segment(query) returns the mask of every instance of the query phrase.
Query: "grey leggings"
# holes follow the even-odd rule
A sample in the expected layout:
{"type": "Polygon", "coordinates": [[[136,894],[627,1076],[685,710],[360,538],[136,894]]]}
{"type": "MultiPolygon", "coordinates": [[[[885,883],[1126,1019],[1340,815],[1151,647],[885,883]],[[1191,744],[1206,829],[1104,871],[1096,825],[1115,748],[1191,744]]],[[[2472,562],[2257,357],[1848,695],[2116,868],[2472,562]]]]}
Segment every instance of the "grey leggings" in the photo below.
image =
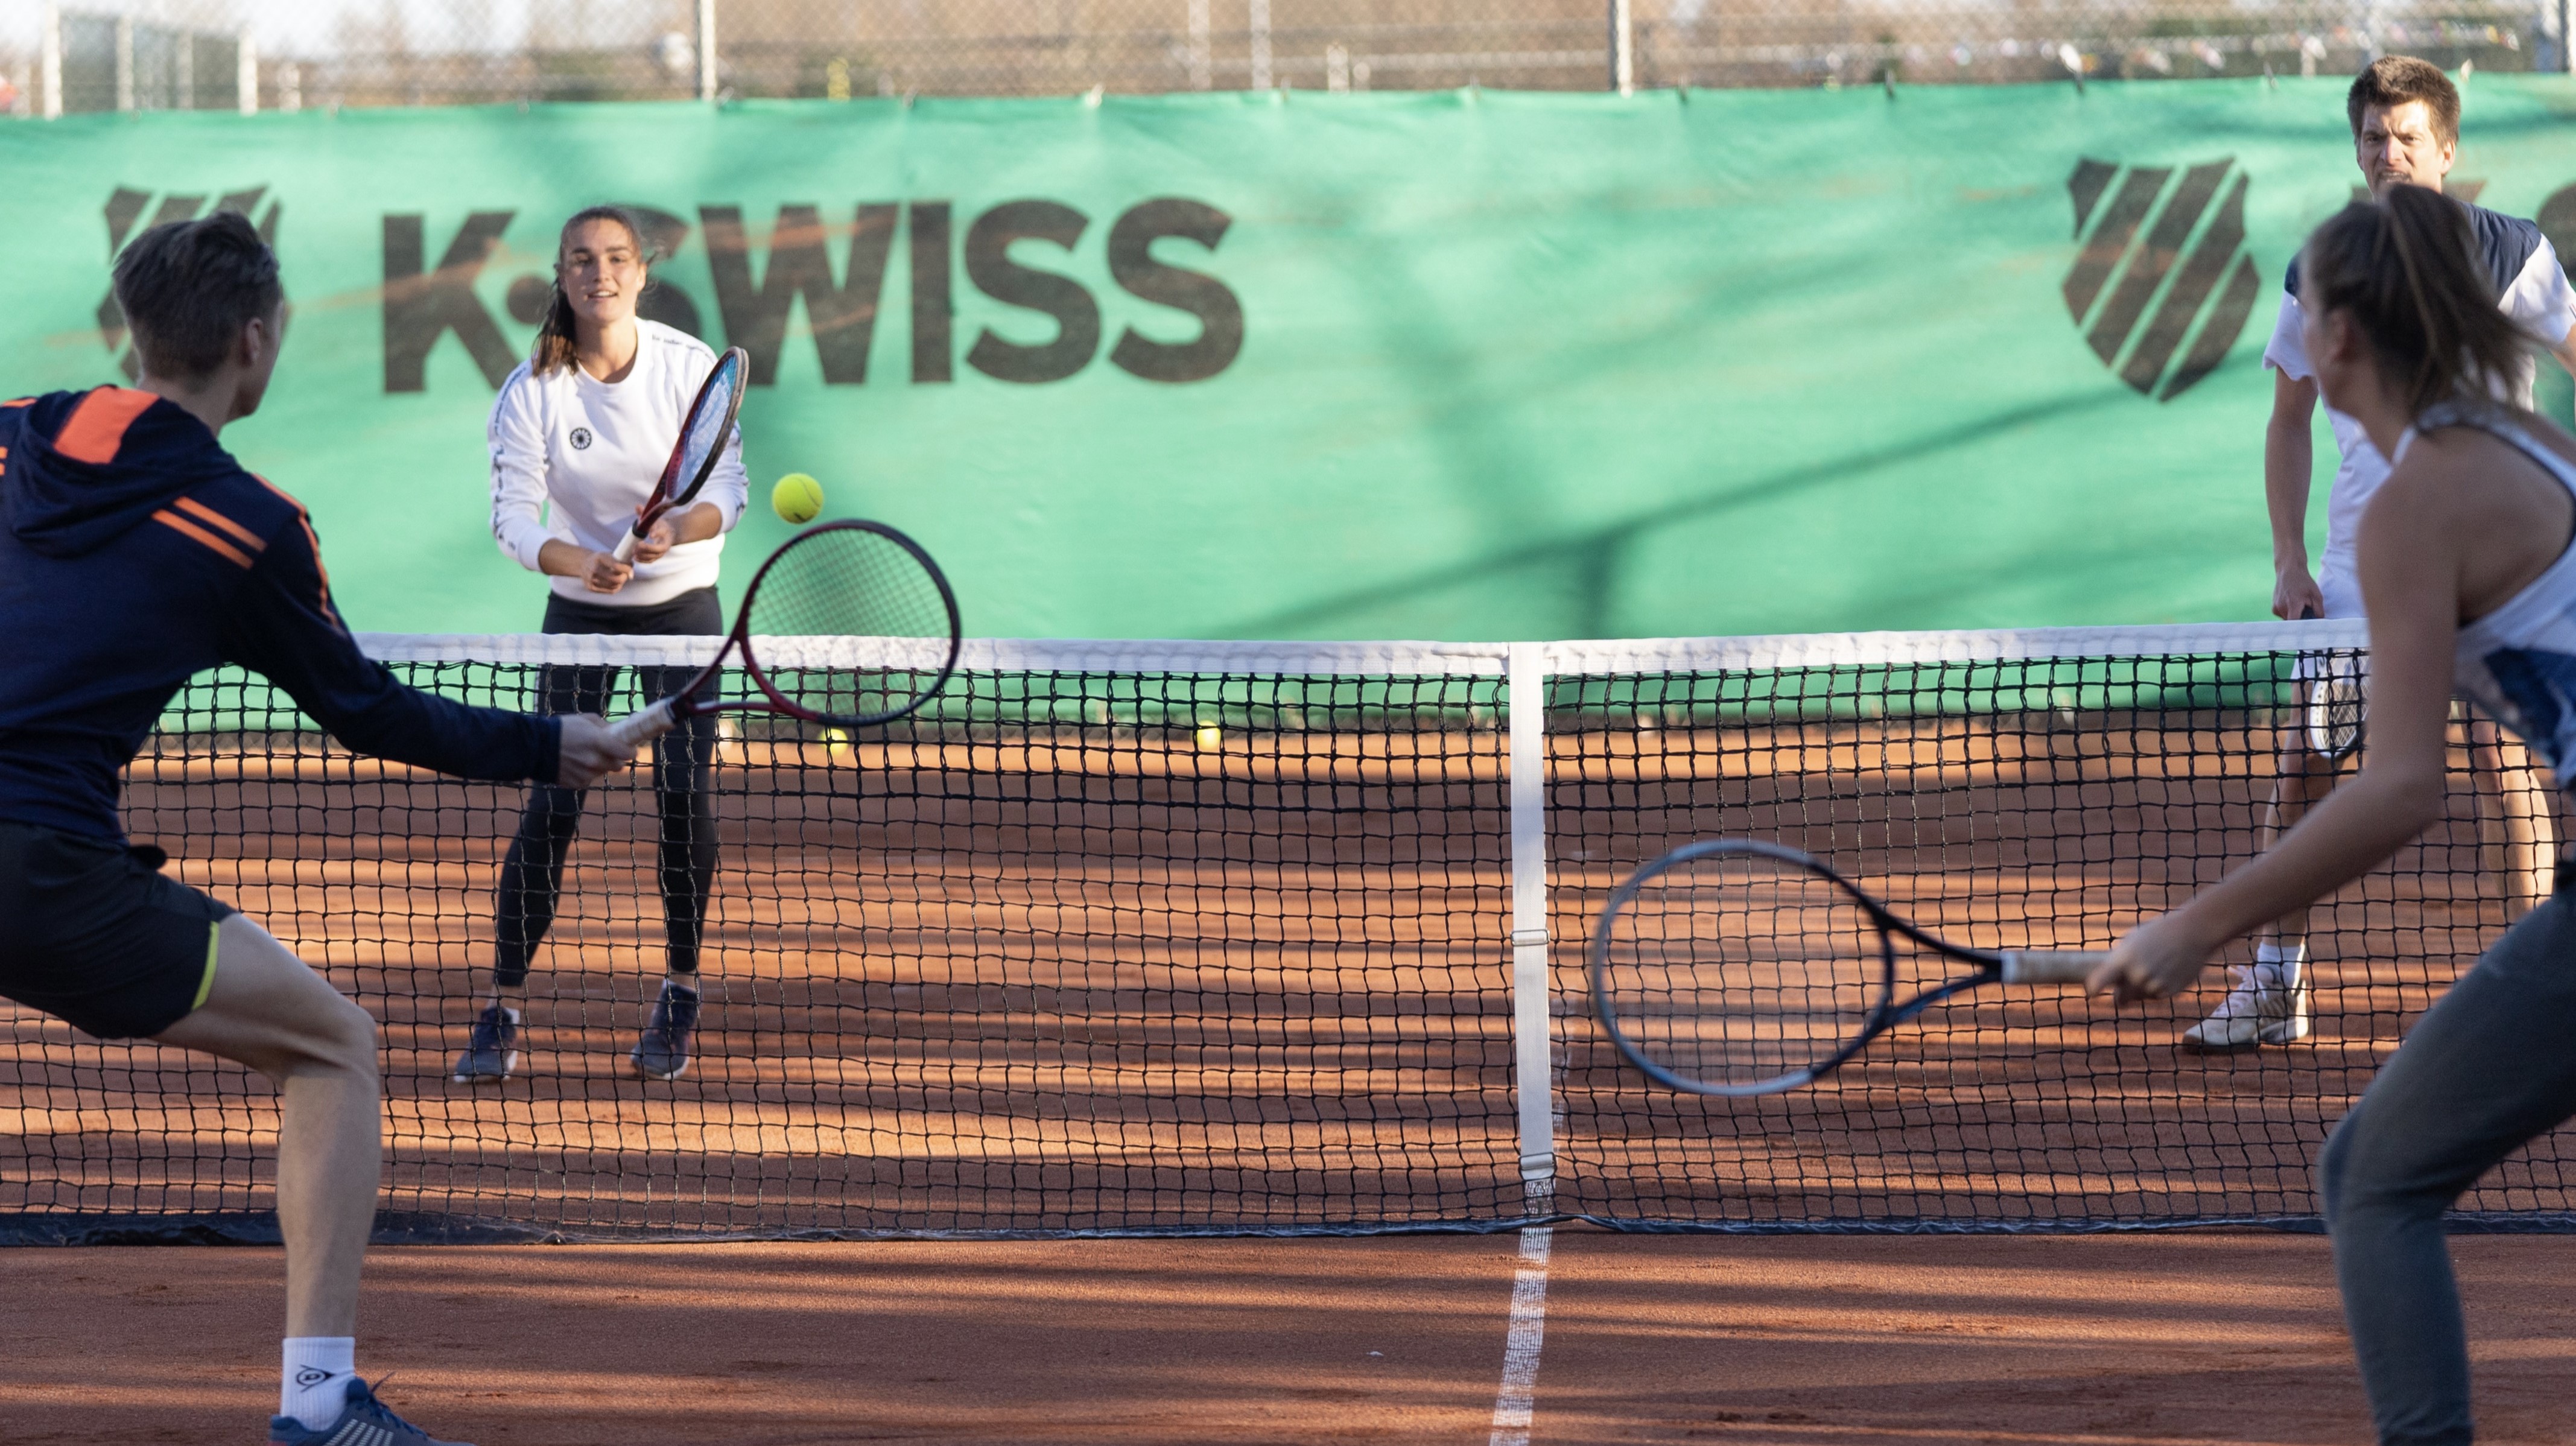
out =
{"type": "Polygon", "coordinates": [[[2443,1213],[2478,1178],[2519,1145],[2576,1114],[2576,895],[2562,890],[2512,927],[2422,1019],[2327,1142],[2319,1175],[2345,1313],[2382,1446],[2452,1446],[2473,1441],[2466,1334],[2445,1238],[2443,1213]]]}

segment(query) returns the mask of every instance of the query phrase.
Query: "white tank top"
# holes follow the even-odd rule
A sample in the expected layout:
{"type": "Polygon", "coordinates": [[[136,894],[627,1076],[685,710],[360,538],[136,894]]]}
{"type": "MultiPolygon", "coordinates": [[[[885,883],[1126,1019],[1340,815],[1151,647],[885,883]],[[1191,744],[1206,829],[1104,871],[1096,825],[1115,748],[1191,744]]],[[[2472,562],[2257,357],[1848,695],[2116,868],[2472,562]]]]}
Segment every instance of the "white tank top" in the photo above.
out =
{"type": "MultiPolygon", "coordinates": [[[[2549,764],[2564,789],[2576,781],[2566,765],[2576,754],[2576,545],[2570,545],[2550,567],[2507,602],[2459,629],[2455,643],[2454,687],[2514,731],[2549,764]]],[[[2394,458],[2400,462],[2419,432],[2457,425],[2480,429],[2518,449],[2576,494],[2576,467],[2534,439],[2505,413],[2444,403],[2427,411],[2401,439],[2394,458]]]]}

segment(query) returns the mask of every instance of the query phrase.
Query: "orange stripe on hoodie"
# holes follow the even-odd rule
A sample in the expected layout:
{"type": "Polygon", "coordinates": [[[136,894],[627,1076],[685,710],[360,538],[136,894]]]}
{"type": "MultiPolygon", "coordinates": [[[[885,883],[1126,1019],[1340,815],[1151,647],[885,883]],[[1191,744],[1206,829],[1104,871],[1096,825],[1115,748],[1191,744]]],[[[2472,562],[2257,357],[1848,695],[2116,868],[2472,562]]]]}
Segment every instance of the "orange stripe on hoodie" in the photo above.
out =
{"type": "Polygon", "coordinates": [[[253,559],[223,539],[167,509],[161,509],[150,515],[152,519],[185,535],[243,568],[253,567],[253,559]]]}
{"type": "Polygon", "coordinates": [[[184,496],[177,499],[175,506],[190,515],[227,533],[254,552],[264,551],[267,542],[253,531],[194,498],[184,496]]]}
{"type": "Polygon", "coordinates": [[[308,512],[300,501],[258,474],[250,474],[254,480],[293,507],[311,550],[316,574],[320,581],[320,610],[346,630],[345,620],[340,619],[333,602],[329,576],[322,559],[318,538],[311,525],[308,512]]]}
{"type": "Polygon", "coordinates": [[[102,465],[113,461],[125,433],[137,417],[160,399],[152,393],[105,385],[92,391],[78,404],[52,445],[65,458],[102,465]]]}

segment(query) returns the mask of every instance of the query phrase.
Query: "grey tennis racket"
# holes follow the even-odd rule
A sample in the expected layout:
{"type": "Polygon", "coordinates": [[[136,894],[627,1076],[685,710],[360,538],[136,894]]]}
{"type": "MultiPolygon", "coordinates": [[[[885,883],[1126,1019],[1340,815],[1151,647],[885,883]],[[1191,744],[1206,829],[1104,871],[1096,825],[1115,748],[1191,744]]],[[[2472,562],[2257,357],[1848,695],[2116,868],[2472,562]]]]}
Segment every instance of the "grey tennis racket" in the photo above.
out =
{"type": "Polygon", "coordinates": [[[1946,942],[1910,924],[1811,855],[1779,845],[1751,840],[1714,840],[1685,845],[1640,868],[1615,890],[1599,918],[1592,945],[1590,984],[1596,1015],[1621,1054],[1644,1075],[1668,1088],[1701,1095],[1750,1096],[1796,1089],[1819,1080],[1857,1055],[1873,1040],[1945,999],[1989,984],[2056,985],[2080,983],[2109,956],[2099,951],[1980,950],[1946,942]],[[1896,998],[1899,944],[1970,964],[1972,969],[1905,999],[1896,998]]]}
{"type": "MultiPolygon", "coordinates": [[[[2361,654],[2346,650],[2333,650],[2311,655],[2301,719],[2308,749],[2331,763],[2341,763],[2359,749],[2365,737],[2365,664],[2361,654]]],[[[2302,610],[2302,620],[2312,620],[2318,616],[2314,608],[2302,610]]]]}

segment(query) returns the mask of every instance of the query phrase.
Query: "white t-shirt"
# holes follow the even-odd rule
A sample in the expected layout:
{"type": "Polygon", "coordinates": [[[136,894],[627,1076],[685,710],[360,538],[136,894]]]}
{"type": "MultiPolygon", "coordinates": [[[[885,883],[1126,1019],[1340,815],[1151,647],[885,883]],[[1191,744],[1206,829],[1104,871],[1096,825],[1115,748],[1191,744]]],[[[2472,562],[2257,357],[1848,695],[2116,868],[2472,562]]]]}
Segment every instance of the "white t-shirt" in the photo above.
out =
{"type": "MultiPolygon", "coordinates": [[[[638,318],[639,346],[633,367],[622,381],[603,384],[572,363],[540,377],[524,362],[504,381],[487,427],[492,467],[492,530],[502,552],[533,572],[545,541],[563,540],[594,551],[609,551],[631,526],[675,448],[685,414],[717,358],[708,346],[670,327],[638,318]]],[[[723,537],[678,545],[653,563],[639,565],[624,589],[595,594],[577,576],[550,579],[555,594],[597,606],[651,606],[717,581],[723,537]]],[[[735,433],[695,501],[717,506],[724,530],[731,531],[746,504],[749,489],[735,433]]]]}
{"type": "MultiPolygon", "coordinates": [[[[2468,205],[2474,233],[2500,296],[2500,309],[2531,332],[2556,346],[2576,327],[2576,294],[2550,244],[2532,222],[2468,205]]],[[[2328,537],[2316,574],[2328,617],[2361,617],[2363,612],[2355,567],[2358,526],[2368,501],[2391,471],[2357,420],[2328,406],[2325,411],[2337,442],[2340,461],[2328,498],[2328,537]]],[[[2284,293],[2278,320],[2262,357],[2265,364],[2298,381],[2315,375],[2301,337],[2303,313],[2294,286],[2284,293]]],[[[2511,398],[2526,409],[2531,405],[2534,368],[2527,363],[2511,398]]]]}

